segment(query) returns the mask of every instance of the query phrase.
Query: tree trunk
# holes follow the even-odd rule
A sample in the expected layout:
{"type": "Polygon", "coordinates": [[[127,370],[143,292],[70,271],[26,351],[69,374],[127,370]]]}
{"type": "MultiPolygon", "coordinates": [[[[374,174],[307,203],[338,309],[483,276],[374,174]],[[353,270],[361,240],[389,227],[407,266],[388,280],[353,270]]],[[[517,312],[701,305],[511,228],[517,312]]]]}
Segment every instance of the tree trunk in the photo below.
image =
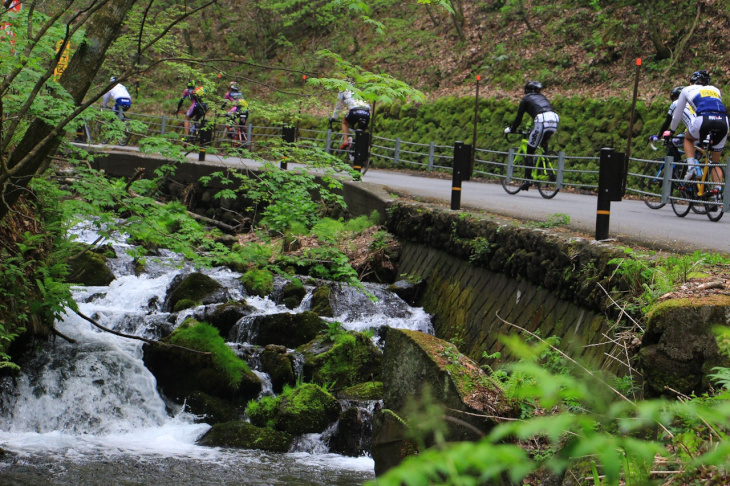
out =
{"type": "MultiPolygon", "coordinates": [[[[105,6],[90,17],[85,30],[86,37],[73,56],[59,81],[71,96],[77,106],[81,104],[103,62],[108,48],[121,32],[123,21],[137,0],[111,0],[105,6]]],[[[63,133],[66,124],[61,123],[57,126],[52,126],[37,118],[31,124],[24,136],[10,156],[7,168],[15,172],[8,182],[2,187],[3,200],[0,204],[0,220],[4,217],[38,171],[42,169],[44,161],[55,152],[60,144],[59,136],[63,133]]]]}

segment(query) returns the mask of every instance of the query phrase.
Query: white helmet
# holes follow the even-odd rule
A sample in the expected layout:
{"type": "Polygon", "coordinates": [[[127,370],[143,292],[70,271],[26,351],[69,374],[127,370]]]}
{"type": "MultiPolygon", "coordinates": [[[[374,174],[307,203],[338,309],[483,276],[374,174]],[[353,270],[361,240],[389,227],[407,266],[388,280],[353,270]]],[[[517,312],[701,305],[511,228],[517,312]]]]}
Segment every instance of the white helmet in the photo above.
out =
{"type": "Polygon", "coordinates": [[[113,83],[117,81],[117,77],[115,76],[111,76],[110,81],[108,82],[113,83]]]}
{"type": "Polygon", "coordinates": [[[348,99],[352,98],[353,94],[353,92],[349,90],[344,90],[346,91],[340,91],[338,95],[338,99],[343,101],[348,99]]]}

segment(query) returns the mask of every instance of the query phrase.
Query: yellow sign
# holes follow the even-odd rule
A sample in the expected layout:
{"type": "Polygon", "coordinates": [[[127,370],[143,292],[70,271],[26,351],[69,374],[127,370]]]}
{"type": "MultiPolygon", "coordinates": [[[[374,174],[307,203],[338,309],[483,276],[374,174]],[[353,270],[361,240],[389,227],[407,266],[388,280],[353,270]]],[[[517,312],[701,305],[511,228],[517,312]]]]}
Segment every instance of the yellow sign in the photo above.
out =
{"type": "MultiPolygon", "coordinates": [[[[68,43],[62,54],[54,71],[53,77],[54,81],[58,81],[60,77],[68,65],[70,58],[70,43],[68,43]]],[[[63,45],[63,40],[57,42],[56,47],[56,52],[60,52],[59,51],[63,45]]]]}

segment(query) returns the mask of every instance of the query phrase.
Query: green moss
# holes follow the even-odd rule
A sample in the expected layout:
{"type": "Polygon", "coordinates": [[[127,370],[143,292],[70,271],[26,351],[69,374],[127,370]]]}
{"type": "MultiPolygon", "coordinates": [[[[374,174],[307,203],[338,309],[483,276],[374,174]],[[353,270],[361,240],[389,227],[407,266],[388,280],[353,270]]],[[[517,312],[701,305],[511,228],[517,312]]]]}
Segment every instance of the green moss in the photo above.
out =
{"type": "Polygon", "coordinates": [[[182,300],[197,302],[217,291],[221,286],[217,281],[206,275],[198,272],[190,274],[182,280],[178,286],[170,293],[167,304],[171,309],[175,309],[178,302],[182,300]]]}
{"type": "Polygon", "coordinates": [[[174,304],[173,312],[178,312],[186,309],[195,307],[199,305],[200,303],[194,300],[190,299],[181,299],[174,304]]]}
{"type": "Polygon", "coordinates": [[[362,400],[375,400],[382,399],[384,394],[383,383],[380,381],[372,381],[358,384],[354,386],[346,388],[340,391],[338,395],[340,398],[362,400]]]}
{"type": "Polygon", "coordinates": [[[330,350],[308,359],[308,365],[315,369],[312,376],[314,381],[321,384],[329,384],[339,388],[348,387],[364,381],[369,381],[379,376],[380,352],[376,349],[367,335],[355,332],[344,332],[331,335],[334,342],[330,350]]]}
{"type": "Polygon", "coordinates": [[[243,421],[232,421],[230,422],[215,424],[212,428],[199,442],[201,445],[221,447],[236,447],[248,449],[256,449],[277,452],[287,452],[291,444],[292,438],[289,434],[272,430],[268,428],[261,428],[243,421]]]}
{"type": "MultiPolygon", "coordinates": [[[[276,418],[281,400],[282,397],[266,396],[257,401],[253,400],[248,403],[245,413],[250,420],[252,424],[261,427],[265,427],[274,428],[274,419],[276,418]]],[[[288,390],[286,386],[284,390],[288,390]]]]}
{"type": "Polygon", "coordinates": [[[240,279],[249,294],[264,297],[271,294],[273,291],[273,274],[266,270],[258,269],[254,269],[246,272],[240,279]]]}
{"type": "Polygon", "coordinates": [[[206,323],[199,323],[189,318],[171,334],[169,343],[211,353],[214,367],[224,375],[234,389],[238,387],[244,373],[250,372],[249,368],[245,361],[241,360],[225,342],[216,328],[206,323]]]}

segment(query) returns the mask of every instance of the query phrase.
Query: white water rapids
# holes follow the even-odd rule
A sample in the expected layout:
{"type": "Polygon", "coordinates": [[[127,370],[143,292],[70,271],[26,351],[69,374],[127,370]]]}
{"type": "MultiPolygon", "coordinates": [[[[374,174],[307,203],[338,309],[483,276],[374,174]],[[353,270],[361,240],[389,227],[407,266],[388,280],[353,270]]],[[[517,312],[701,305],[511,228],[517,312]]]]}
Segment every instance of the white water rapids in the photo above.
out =
{"type": "MultiPolygon", "coordinates": [[[[165,402],[157,392],[155,378],[143,365],[141,343],[99,331],[72,311],[67,316],[55,326],[64,335],[77,341],[73,344],[57,337],[54,342],[39,344],[34,355],[22,363],[23,370],[19,377],[0,382],[0,447],[8,452],[0,458],[0,484],[172,484],[359,484],[373,477],[373,461],[368,457],[352,458],[321,452],[321,445],[313,446],[311,452],[276,454],[247,450],[200,447],[195,443],[209,428],[184,411],[165,402]]],[[[169,264],[176,259],[169,255],[160,262],[148,264],[146,273],[137,276],[123,246],[116,246],[118,257],[109,264],[117,277],[108,287],[79,288],[74,294],[80,311],[105,326],[125,333],[151,338],[159,337],[159,328],[172,328],[195,310],[178,315],[160,312],[167,287],[177,273],[191,271],[169,264]]],[[[358,330],[384,325],[430,331],[430,318],[421,309],[411,308],[396,296],[384,291],[382,286],[368,285],[368,290],[380,299],[377,303],[353,289],[343,288],[336,296],[334,307],[344,328],[358,330]]],[[[237,280],[238,275],[225,268],[205,272],[227,287],[231,300],[243,299],[244,292],[237,280]]],[[[266,298],[246,297],[246,301],[260,314],[301,311],[307,307],[309,299],[303,301],[302,308],[290,311],[266,298]]]]}

